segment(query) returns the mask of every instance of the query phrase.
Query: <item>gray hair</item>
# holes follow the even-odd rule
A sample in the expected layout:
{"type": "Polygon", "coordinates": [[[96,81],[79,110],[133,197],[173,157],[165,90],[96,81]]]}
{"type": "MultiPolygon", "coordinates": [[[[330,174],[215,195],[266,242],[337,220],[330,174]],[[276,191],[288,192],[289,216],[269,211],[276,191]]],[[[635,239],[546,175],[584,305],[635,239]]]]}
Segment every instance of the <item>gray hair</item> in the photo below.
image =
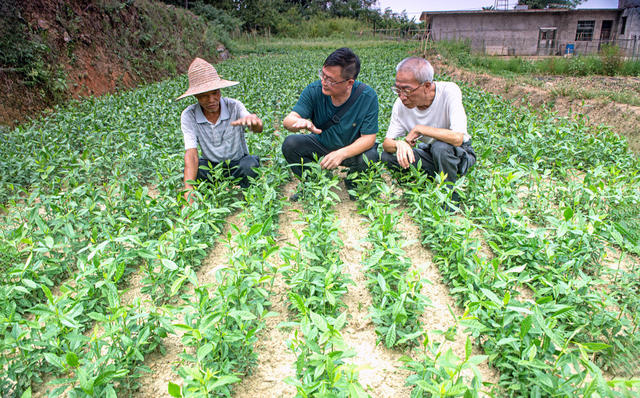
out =
{"type": "Polygon", "coordinates": [[[418,57],[409,57],[404,59],[397,65],[396,70],[398,72],[402,70],[407,70],[412,72],[416,80],[421,84],[427,82],[433,82],[434,70],[432,66],[426,59],[418,57]]]}

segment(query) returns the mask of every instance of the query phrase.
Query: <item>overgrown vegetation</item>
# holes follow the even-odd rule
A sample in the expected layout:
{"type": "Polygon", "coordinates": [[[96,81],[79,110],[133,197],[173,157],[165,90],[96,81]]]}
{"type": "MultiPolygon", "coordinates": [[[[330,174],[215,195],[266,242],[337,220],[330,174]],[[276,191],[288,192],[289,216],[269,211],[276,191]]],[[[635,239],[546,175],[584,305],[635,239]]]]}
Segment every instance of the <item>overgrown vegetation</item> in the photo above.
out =
{"type": "MultiPolygon", "coordinates": [[[[172,396],[231,395],[235,384],[256,364],[253,348],[270,313],[271,284],[276,273],[283,273],[288,290],[292,336],[287,346],[296,354],[296,375],[282,381],[295,385],[298,395],[367,396],[356,369],[345,361],[353,353],[340,336],[349,319],[342,296],[349,287],[349,275],[342,272],[335,213],[337,175],[316,169],[306,187],[311,191],[298,213],[297,247],[281,247],[277,238],[277,218],[284,201],[279,189],[288,177],[280,153],[280,124],[334,43],[328,48],[293,50],[282,54],[243,57],[217,65],[221,75],[243,82],[223,94],[238,98],[265,120],[265,133],[247,135],[250,151],[268,158],[253,186],[239,198],[232,182],[225,180],[200,186],[196,205],[182,208],[183,149],[178,116],[186,104],[172,101],[188,84],[185,76],[116,95],[76,102],[44,119],[4,132],[8,142],[0,171],[4,210],[0,217],[0,367],[0,386],[5,396],[28,396],[32,390],[51,389],[50,396],[128,396],[138,388],[150,352],[161,351],[164,336],[181,332],[184,349],[175,380],[166,387],[172,396]],[[219,235],[226,218],[237,207],[243,215],[227,266],[210,285],[202,282],[196,272],[219,235]],[[129,288],[139,288],[151,298],[147,302],[126,297],[129,288]],[[142,276],[138,286],[129,286],[135,274],[142,276]]],[[[359,206],[371,225],[367,234],[372,250],[363,259],[374,299],[378,336],[388,345],[402,350],[423,335],[421,356],[405,358],[414,398],[434,394],[475,396],[480,388],[497,396],[632,396],[638,393],[637,371],[640,354],[639,229],[640,163],[629,153],[625,141],[606,129],[513,107],[501,99],[465,86],[461,87],[479,163],[455,186],[464,197],[462,210],[454,216],[442,209],[452,191],[418,173],[393,186],[381,180],[382,168],[357,190],[359,206]],[[455,327],[463,328],[471,335],[460,358],[433,341],[438,333],[419,324],[421,305],[416,279],[404,261],[395,207],[404,207],[421,230],[421,242],[430,249],[443,279],[465,314],[443,337],[456,340],[455,327]],[[485,362],[500,372],[498,386],[482,384],[475,367],[485,362]],[[472,343],[485,352],[472,356],[472,343]],[[619,256],[612,265],[606,252],[619,256]],[[474,372],[470,381],[462,369],[474,372]]],[[[409,45],[382,43],[356,49],[363,61],[360,78],[379,93],[381,127],[388,124],[395,95],[391,92],[396,62],[415,49],[409,45]]]]}
{"type": "Polygon", "coordinates": [[[531,60],[520,57],[514,57],[507,59],[499,57],[473,54],[468,42],[460,41],[448,41],[444,40],[433,43],[433,49],[459,66],[489,72],[500,75],[509,74],[539,74],[575,76],[602,75],[640,76],[640,61],[625,60],[619,48],[614,45],[603,45],[598,55],[591,55],[567,57],[548,57],[543,59],[531,60]]]}
{"type": "Polygon", "coordinates": [[[177,0],[162,0],[180,7],[187,7],[195,13],[205,17],[230,31],[236,30],[239,26],[243,32],[277,35],[283,37],[306,37],[310,38],[349,34],[371,28],[387,28],[407,29],[417,27],[416,22],[408,18],[405,13],[395,14],[389,9],[382,11],[376,8],[376,1],[372,0],[325,1],[315,0],[296,1],[292,0],[245,0],[238,2],[226,1],[199,0],[192,2],[177,0]],[[230,26],[228,22],[239,23],[235,26],[230,26]]]}
{"type": "Polygon", "coordinates": [[[96,82],[105,86],[91,89],[104,90],[146,81],[156,81],[186,69],[193,58],[198,56],[213,60],[219,57],[218,49],[220,42],[229,43],[228,26],[237,22],[227,20],[210,22],[181,8],[170,7],[162,3],[149,0],[103,1],[88,3],[80,1],[23,2],[11,0],[0,3],[0,80],[4,106],[13,111],[10,115],[2,115],[5,122],[10,122],[15,118],[27,118],[52,105],[63,103],[74,92],[86,93],[85,80],[90,87],[96,82]]]}

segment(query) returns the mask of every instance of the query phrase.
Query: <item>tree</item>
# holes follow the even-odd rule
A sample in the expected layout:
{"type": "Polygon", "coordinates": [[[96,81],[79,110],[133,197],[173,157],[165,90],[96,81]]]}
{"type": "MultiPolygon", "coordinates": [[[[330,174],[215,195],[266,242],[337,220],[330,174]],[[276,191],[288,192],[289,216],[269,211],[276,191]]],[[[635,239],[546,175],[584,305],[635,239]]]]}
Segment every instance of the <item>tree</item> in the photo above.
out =
{"type": "Polygon", "coordinates": [[[559,8],[575,8],[586,0],[519,0],[519,5],[527,5],[531,9],[559,8]]]}

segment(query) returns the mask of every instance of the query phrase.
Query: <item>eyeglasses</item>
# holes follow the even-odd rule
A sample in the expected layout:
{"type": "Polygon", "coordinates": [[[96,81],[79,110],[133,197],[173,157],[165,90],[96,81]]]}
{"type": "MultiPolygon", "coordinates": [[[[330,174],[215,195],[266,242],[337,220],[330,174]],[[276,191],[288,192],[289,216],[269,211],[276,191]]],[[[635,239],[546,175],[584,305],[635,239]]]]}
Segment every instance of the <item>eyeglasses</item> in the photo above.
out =
{"type": "Polygon", "coordinates": [[[410,89],[402,88],[404,89],[399,88],[396,86],[392,86],[391,89],[393,92],[399,96],[402,94],[406,97],[413,93],[414,92],[425,83],[422,83],[420,84],[414,88],[410,89]]]}
{"type": "Polygon", "coordinates": [[[319,78],[323,81],[327,83],[328,85],[332,86],[345,82],[350,79],[346,79],[341,81],[334,81],[325,75],[325,73],[321,70],[319,70],[318,73],[319,78]]]}

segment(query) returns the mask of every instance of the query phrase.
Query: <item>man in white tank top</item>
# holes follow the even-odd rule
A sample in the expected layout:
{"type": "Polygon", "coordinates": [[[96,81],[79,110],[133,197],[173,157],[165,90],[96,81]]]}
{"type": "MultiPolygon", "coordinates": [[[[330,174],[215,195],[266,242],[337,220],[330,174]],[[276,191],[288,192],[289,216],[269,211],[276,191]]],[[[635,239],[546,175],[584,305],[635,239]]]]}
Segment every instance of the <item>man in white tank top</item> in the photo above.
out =
{"type": "MultiPolygon", "coordinates": [[[[398,63],[395,85],[392,89],[398,96],[393,107],[391,119],[383,145],[382,161],[391,167],[400,170],[408,170],[410,166],[417,167],[420,160],[422,170],[432,177],[441,172],[445,173],[447,182],[455,183],[459,175],[464,175],[475,162],[476,157],[471,145],[471,138],[467,131],[467,120],[459,87],[453,82],[433,82],[433,67],[426,59],[415,57],[409,57],[398,63]]],[[[452,198],[456,202],[460,199],[454,191],[452,198]]]]}

